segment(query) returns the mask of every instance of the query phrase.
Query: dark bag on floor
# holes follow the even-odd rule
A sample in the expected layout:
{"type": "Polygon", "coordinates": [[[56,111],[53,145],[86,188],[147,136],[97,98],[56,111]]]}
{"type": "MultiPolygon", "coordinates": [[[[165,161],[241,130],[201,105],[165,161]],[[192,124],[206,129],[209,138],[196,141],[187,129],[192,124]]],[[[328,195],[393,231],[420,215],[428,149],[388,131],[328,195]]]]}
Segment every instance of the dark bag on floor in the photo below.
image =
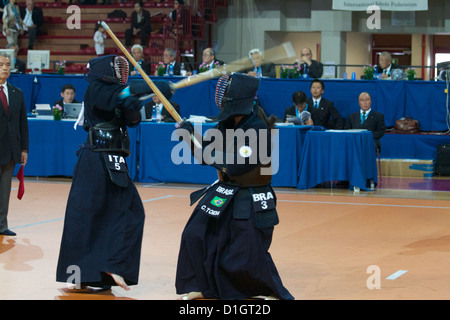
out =
{"type": "Polygon", "coordinates": [[[413,119],[409,117],[406,117],[399,119],[396,121],[395,130],[396,133],[404,134],[405,133],[410,134],[419,132],[419,125],[418,121],[413,119]]]}
{"type": "Polygon", "coordinates": [[[443,145],[439,145],[437,148],[437,156],[435,164],[435,169],[437,174],[442,175],[450,175],[450,144],[447,144],[443,145]]]}

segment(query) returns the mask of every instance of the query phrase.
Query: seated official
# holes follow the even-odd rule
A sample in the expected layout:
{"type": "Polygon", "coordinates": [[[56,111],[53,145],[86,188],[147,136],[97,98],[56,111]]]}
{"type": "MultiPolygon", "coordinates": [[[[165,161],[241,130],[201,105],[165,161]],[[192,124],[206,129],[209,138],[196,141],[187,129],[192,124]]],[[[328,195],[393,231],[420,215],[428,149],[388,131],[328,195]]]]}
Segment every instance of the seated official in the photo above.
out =
{"type": "Polygon", "coordinates": [[[301,51],[301,58],[293,65],[300,65],[301,67],[300,73],[301,75],[306,74],[311,78],[318,78],[322,77],[323,71],[323,65],[321,62],[312,59],[312,52],[310,48],[303,48],[301,51]]]}
{"type": "Polygon", "coordinates": [[[366,92],[362,92],[358,98],[359,105],[360,107],[360,111],[350,114],[346,122],[345,129],[366,129],[372,132],[377,152],[381,151],[381,145],[379,141],[385,132],[385,126],[384,115],[375,111],[371,109],[371,105],[372,101],[370,94],[366,92]]]}
{"type": "Polygon", "coordinates": [[[62,87],[61,92],[61,99],[54,102],[53,106],[57,105],[61,106],[63,110],[62,111],[63,117],[65,117],[65,113],[64,106],[65,103],[81,103],[75,99],[76,92],[75,91],[75,87],[70,84],[66,84],[62,87]]]}
{"type": "Polygon", "coordinates": [[[391,78],[391,74],[394,69],[401,69],[397,64],[393,64],[392,61],[392,57],[390,53],[385,51],[380,54],[379,59],[379,64],[376,68],[375,72],[379,74],[382,74],[382,79],[389,79],[391,78]]]}
{"type": "Polygon", "coordinates": [[[224,64],[224,62],[220,60],[216,59],[216,54],[213,48],[205,48],[202,55],[202,64],[208,67],[208,70],[210,70],[217,66],[223,66],[224,64]]]}
{"type": "MultiPolygon", "coordinates": [[[[144,56],[144,50],[142,46],[138,44],[136,44],[132,46],[131,51],[131,56],[132,54],[134,60],[139,64],[144,72],[148,75],[150,75],[151,71],[151,65],[150,63],[145,61],[144,56]]],[[[130,62],[129,63],[129,75],[133,76],[140,75],[135,66],[130,62]]]]}
{"type": "Polygon", "coordinates": [[[23,61],[17,58],[18,50],[19,49],[18,46],[12,43],[6,45],[6,49],[14,49],[14,54],[15,52],[14,58],[15,56],[15,61],[11,61],[11,73],[15,73],[24,74],[26,71],[26,63],[23,61]]]}
{"type": "MultiPolygon", "coordinates": [[[[305,111],[309,111],[308,104],[307,106],[306,99],[306,94],[302,91],[298,91],[293,93],[292,98],[294,105],[285,109],[285,113],[284,115],[283,122],[289,122],[288,120],[289,116],[292,116],[301,119],[301,114],[305,111]]],[[[312,119],[308,118],[305,124],[306,125],[313,125],[314,123],[312,119]]]]}
{"type": "Polygon", "coordinates": [[[271,78],[276,78],[276,71],[275,66],[273,63],[267,62],[269,63],[264,63],[261,51],[258,49],[252,49],[249,53],[249,60],[250,58],[252,65],[253,63],[253,68],[248,69],[243,72],[249,75],[254,76],[258,78],[268,77],[271,78]]]}
{"type": "Polygon", "coordinates": [[[323,81],[318,79],[316,79],[311,82],[310,90],[312,97],[308,98],[306,102],[309,107],[309,111],[311,115],[314,125],[324,126],[327,129],[343,129],[345,124],[343,119],[338,111],[335,107],[333,102],[322,97],[323,96],[325,85],[323,81]]]}
{"type": "MultiPolygon", "coordinates": [[[[166,122],[176,122],[176,121],[163,105],[160,100],[155,94],[153,97],[152,95],[152,101],[147,102],[145,105],[145,113],[146,119],[152,119],[153,114],[153,110],[155,107],[156,111],[155,116],[157,120],[157,121],[166,122]]],[[[170,101],[169,101],[174,108],[177,112],[179,115],[180,111],[180,106],[176,102],[170,101]]]]}

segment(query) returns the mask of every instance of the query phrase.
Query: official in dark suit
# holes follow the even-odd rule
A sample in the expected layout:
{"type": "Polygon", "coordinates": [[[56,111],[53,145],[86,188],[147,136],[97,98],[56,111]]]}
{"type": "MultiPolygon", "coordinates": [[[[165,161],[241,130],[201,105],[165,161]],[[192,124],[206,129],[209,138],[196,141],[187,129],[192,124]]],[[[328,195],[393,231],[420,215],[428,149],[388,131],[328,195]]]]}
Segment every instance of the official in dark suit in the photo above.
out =
{"type": "Polygon", "coordinates": [[[294,65],[300,65],[301,67],[300,74],[307,74],[311,78],[319,78],[322,76],[323,72],[323,64],[317,61],[312,59],[312,53],[311,49],[307,48],[303,48],[301,51],[301,56],[300,60],[295,63],[294,65]]]}
{"type": "Polygon", "coordinates": [[[214,49],[209,47],[209,48],[204,49],[202,55],[202,65],[205,65],[209,66],[209,70],[210,69],[214,68],[214,65],[217,65],[221,66],[225,63],[223,61],[216,59],[215,49],[214,51],[214,49]]]}
{"type": "Polygon", "coordinates": [[[371,104],[372,102],[370,94],[366,92],[362,92],[358,98],[360,109],[360,111],[350,114],[347,119],[345,129],[366,129],[372,132],[377,152],[381,150],[381,145],[379,141],[385,132],[385,126],[384,115],[375,111],[371,109],[371,104]]]}
{"type": "Polygon", "coordinates": [[[308,98],[306,102],[308,104],[311,115],[314,125],[322,126],[328,129],[343,129],[345,124],[343,119],[338,111],[335,107],[333,102],[324,98],[323,97],[325,86],[324,82],[319,79],[314,79],[311,84],[310,90],[312,97],[308,98]]]}
{"type": "Polygon", "coordinates": [[[61,99],[58,100],[54,102],[52,106],[58,105],[63,108],[62,109],[63,118],[65,118],[65,111],[64,104],[67,103],[79,103],[79,101],[75,99],[75,93],[76,95],[75,87],[71,84],[66,84],[62,86],[61,93],[61,99]]]}
{"type": "Polygon", "coordinates": [[[28,49],[33,49],[36,38],[41,33],[40,29],[44,22],[43,13],[42,9],[38,7],[35,7],[34,0],[26,0],[26,7],[20,9],[20,12],[23,23],[27,26],[27,31],[29,35],[28,45],[28,49]]]}
{"type": "Polygon", "coordinates": [[[393,64],[391,55],[389,52],[385,51],[380,54],[379,59],[379,64],[376,69],[376,73],[382,74],[382,79],[390,79],[391,75],[391,72],[395,69],[401,69],[398,64],[393,64]]]}
{"type": "Polygon", "coordinates": [[[0,151],[0,235],[8,235],[13,236],[17,234],[8,229],[7,216],[8,212],[12,177],[15,166],[15,164],[20,163],[26,165],[28,153],[28,145],[29,141],[28,130],[27,114],[24,97],[22,91],[18,88],[8,83],[7,80],[10,74],[11,64],[8,56],[0,54],[0,151]]]}
{"type": "MultiPolygon", "coordinates": [[[[153,112],[153,108],[156,108],[156,113],[161,116],[160,117],[162,122],[177,122],[162,104],[158,97],[156,95],[152,97],[152,101],[147,102],[145,105],[145,113],[146,119],[152,119],[153,112]]],[[[169,101],[174,108],[177,112],[179,115],[180,113],[180,107],[177,103],[170,100],[171,101],[169,101]]]]}
{"type": "MultiPolygon", "coordinates": [[[[144,55],[143,48],[140,44],[136,44],[132,46],[131,50],[131,54],[136,62],[140,65],[143,71],[148,75],[150,75],[151,71],[151,64],[147,62],[144,59],[144,55]]],[[[137,75],[141,75],[140,74],[136,69],[130,61],[129,63],[129,75],[133,76],[137,75]]]]}
{"type": "MultiPolygon", "coordinates": [[[[294,105],[291,106],[285,109],[285,113],[284,115],[283,122],[287,122],[289,116],[300,118],[300,116],[303,111],[307,111],[310,112],[310,108],[307,103],[307,99],[306,94],[302,91],[298,91],[293,93],[292,98],[294,105]]],[[[309,118],[305,124],[306,125],[314,125],[312,118],[309,118]]]]}
{"type": "Polygon", "coordinates": [[[139,31],[140,35],[141,45],[146,48],[149,34],[152,30],[151,25],[151,17],[149,11],[143,9],[143,4],[142,0],[134,0],[134,10],[131,16],[131,27],[125,30],[125,46],[130,47],[132,43],[132,39],[139,31]]]}
{"type": "Polygon", "coordinates": [[[249,53],[249,58],[253,64],[253,68],[251,68],[243,72],[256,77],[259,78],[267,77],[272,78],[276,78],[276,71],[275,66],[274,64],[269,62],[265,63],[264,63],[261,52],[259,49],[252,49],[249,53]]]}
{"type": "MultiPolygon", "coordinates": [[[[165,66],[165,70],[164,75],[169,75],[170,64],[171,65],[173,69],[173,75],[181,75],[181,63],[175,61],[176,57],[176,51],[172,48],[167,48],[164,50],[163,57],[163,61],[165,66]]],[[[155,71],[154,75],[158,75],[158,70],[155,70],[155,71]]]]}

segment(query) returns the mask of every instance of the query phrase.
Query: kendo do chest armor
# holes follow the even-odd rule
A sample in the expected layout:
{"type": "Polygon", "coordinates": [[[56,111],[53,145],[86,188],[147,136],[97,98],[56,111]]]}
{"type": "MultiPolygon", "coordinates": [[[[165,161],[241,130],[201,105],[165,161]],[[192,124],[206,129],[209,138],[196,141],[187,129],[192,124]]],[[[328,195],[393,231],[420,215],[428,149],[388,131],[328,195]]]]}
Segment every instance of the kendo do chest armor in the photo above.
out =
{"type": "Polygon", "coordinates": [[[102,152],[118,152],[122,153],[126,156],[129,156],[130,152],[130,141],[127,129],[119,125],[117,120],[111,120],[113,121],[99,123],[89,128],[89,142],[93,151],[102,152]]]}

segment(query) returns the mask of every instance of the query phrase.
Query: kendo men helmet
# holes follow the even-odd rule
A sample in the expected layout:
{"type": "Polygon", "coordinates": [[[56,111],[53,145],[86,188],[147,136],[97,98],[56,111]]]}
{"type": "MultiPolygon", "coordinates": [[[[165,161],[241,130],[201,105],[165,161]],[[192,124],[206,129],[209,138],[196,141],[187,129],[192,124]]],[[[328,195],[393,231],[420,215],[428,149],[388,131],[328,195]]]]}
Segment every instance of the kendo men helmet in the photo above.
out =
{"type": "Polygon", "coordinates": [[[128,82],[129,67],[128,62],[125,57],[121,56],[111,55],[107,55],[105,56],[97,57],[89,60],[88,68],[89,72],[87,76],[89,82],[91,82],[98,79],[105,82],[116,83],[124,85],[128,82]]]}
{"type": "Polygon", "coordinates": [[[216,103],[220,109],[219,114],[216,119],[218,121],[222,121],[230,117],[233,117],[241,115],[247,115],[251,114],[253,109],[256,95],[260,81],[258,78],[240,73],[234,73],[230,75],[225,75],[220,78],[216,87],[216,93],[215,97],[216,103]]]}

